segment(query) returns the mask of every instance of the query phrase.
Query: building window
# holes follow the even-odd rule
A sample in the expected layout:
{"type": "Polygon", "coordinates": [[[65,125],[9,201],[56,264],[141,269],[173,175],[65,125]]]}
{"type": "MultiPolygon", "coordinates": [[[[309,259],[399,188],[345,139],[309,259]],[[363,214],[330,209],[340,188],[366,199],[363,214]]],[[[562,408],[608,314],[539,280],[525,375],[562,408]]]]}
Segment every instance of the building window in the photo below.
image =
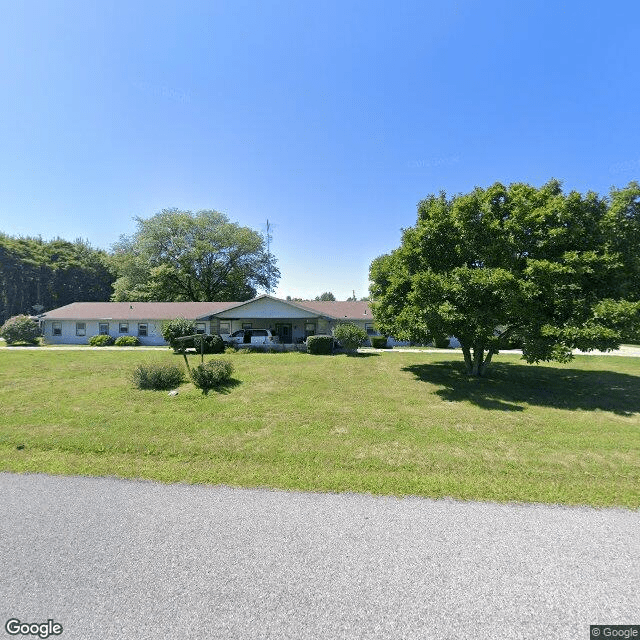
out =
{"type": "Polygon", "coordinates": [[[147,323],[139,323],[138,326],[138,336],[142,337],[146,337],[148,334],[148,327],[147,323]]]}
{"type": "Polygon", "coordinates": [[[366,323],[365,325],[365,329],[368,335],[376,335],[376,331],[375,331],[373,323],[366,323]]]}
{"type": "Polygon", "coordinates": [[[230,328],[230,323],[228,322],[221,322],[219,326],[219,333],[222,334],[229,334],[231,333],[230,328]]]}
{"type": "Polygon", "coordinates": [[[205,334],[206,332],[206,323],[202,322],[198,322],[197,324],[196,322],[196,333],[199,334],[205,334]]]}
{"type": "Polygon", "coordinates": [[[129,329],[128,323],[121,322],[120,324],[119,322],[119,333],[124,333],[124,334],[128,333],[129,329]]]}
{"type": "Polygon", "coordinates": [[[62,327],[61,322],[52,322],[52,335],[57,336],[63,335],[62,334],[62,327]]]}
{"type": "Polygon", "coordinates": [[[102,335],[108,335],[109,333],[109,324],[107,323],[99,323],[99,334],[102,335]]]}
{"type": "Polygon", "coordinates": [[[305,338],[311,336],[315,335],[316,329],[316,324],[314,323],[305,323],[305,338]]]}
{"type": "Polygon", "coordinates": [[[77,322],[76,325],[76,336],[86,336],[86,323],[82,322],[77,322]]]}

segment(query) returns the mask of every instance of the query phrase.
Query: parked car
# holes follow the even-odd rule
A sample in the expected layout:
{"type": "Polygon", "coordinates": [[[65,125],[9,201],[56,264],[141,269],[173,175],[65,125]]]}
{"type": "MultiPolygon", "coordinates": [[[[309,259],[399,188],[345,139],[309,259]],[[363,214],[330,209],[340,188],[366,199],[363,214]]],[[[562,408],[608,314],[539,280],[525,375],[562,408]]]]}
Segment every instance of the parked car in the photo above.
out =
{"type": "Polygon", "coordinates": [[[277,343],[277,339],[272,334],[270,330],[260,329],[243,329],[235,331],[231,334],[224,334],[221,336],[226,343],[231,344],[270,344],[277,343]]]}

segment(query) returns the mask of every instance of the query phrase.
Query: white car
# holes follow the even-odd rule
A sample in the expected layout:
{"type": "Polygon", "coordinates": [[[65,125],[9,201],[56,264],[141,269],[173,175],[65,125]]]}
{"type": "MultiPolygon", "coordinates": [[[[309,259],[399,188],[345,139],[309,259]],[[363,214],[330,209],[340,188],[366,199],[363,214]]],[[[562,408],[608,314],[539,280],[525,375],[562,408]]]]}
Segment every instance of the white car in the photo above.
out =
{"type": "Polygon", "coordinates": [[[220,336],[226,343],[239,345],[244,344],[262,345],[263,344],[273,344],[277,342],[270,330],[260,329],[242,329],[234,332],[234,333],[220,336]]]}

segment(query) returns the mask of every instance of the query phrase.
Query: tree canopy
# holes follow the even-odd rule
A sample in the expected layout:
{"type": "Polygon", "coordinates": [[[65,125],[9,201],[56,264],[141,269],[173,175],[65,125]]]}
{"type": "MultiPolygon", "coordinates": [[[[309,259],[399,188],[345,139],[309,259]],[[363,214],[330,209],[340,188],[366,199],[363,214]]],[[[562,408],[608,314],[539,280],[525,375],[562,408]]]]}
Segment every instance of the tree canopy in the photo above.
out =
{"type": "Polygon", "coordinates": [[[82,239],[71,242],[58,238],[47,242],[40,238],[16,238],[0,233],[0,324],[12,316],[23,314],[29,315],[80,300],[89,301],[101,301],[108,300],[112,292],[111,284],[115,276],[105,251],[92,248],[89,243],[82,239]]]}
{"type": "Polygon", "coordinates": [[[119,276],[114,285],[113,299],[117,301],[139,300],[148,301],[243,301],[256,296],[257,289],[270,290],[274,288],[280,277],[275,258],[266,251],[263,237],[255,231],[231,222],[224,214],[211,210],[194,212],[166,209],[148,219],[136,218],[138,230],[131,236],[122,236],[114,248],[114,260],[119,276]]]}
{"type": "Polygon", "coordinates": [[[331,292],[324,292],[320,295],[315,297],[315,301],[336,301],[335,295],[331,292]]]}
{"type": "Polygon", "coordinates": [[[476,188],[470,193],[449,198],[443,193],[428,196],[418,204],[416,226],[403,230],[401,247],[374,260],[370,272],[374,316],[379,330],[400,339],[423,342],[454,335],[460,342],[469,374],[484,375],[493,355],[515,338],[520,342],[526,362],[569,361],[573,350],[612,349],[639,333],[640,318],[640,185],[632,181],[625,189],[612,189],[608,199],[591,192],[563,194],[559,181],[552,180],[538,189],[519,182],[506,187],[497,183],[486,189],[476,188]]]}

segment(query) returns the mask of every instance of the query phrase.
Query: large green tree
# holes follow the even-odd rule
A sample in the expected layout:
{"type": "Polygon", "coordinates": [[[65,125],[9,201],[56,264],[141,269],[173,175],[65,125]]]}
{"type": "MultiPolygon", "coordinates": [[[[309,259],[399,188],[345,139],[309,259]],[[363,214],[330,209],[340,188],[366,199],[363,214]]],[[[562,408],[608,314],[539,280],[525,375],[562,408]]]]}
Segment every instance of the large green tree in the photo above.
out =
{"type": "Polygon", "coordinates": [[[477,188],[470,193],[449,198],[443,193],[431,195],[419,203],[416,226],[404,230],[400,248],[373,261],[370,270],[374,317],[380,330],[401,339],[426,342],[452,334],[459,339],[469,375],[483,376],[493,356],[510,341],[520,341],[525,361],[569,361],[573,350],[614,349],[624,340],[637,336],[640,323],[640,187],[636,182],[621,190],[613,189],[608,199],[591,192],[563,194],[559,181],[553,180],[538,189],[520,182],[506,187],[498,183],[486,189],[477,188]]]}
{"type": "Polygon", "coordinates": [[[151,301],[211,301],[246,300],[255,296],[258,289],[271,290],[277,284],[280,274],[273,256],[266,251],[264,239],[259,233],[231,222],[224,214],[211,210],[192,212],[168,208],[148,219],[136,218],[137,230],[131,237],[123,236],[114,247],[113,257],[119,276],[114,285],[114,301],[138,300],[151,301]]]}

